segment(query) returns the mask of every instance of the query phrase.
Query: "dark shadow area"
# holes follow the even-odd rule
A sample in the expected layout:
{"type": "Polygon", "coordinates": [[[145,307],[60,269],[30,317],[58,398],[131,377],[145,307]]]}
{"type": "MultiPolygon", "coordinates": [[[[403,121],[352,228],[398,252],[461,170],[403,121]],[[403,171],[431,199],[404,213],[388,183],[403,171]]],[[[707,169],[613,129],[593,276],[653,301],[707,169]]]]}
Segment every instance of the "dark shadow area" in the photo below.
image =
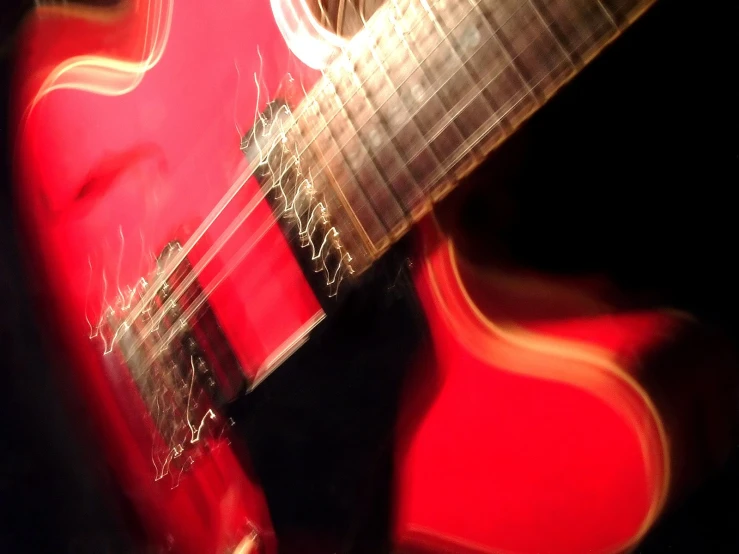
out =
{"type": "MultiPolygon", "coordinates": [[[[522,133],[482,170],[477,180],[494,186],[477,186],[464,203],[464,229],[483,250],[493,248],[517,263],[549,272],[572,274],[604,272],[631,294],[651,304],[668,304],[693,312],[737,340],[737,212],[734,189],[739,181],[739,156],[736,81],[736,7],[727,2],[663,1],[528,123],[522,133]],[[508,156],[506,173],[492,171],[508,156]]],[[[333,336],[321,339],[294,359],[241,415],[251,422],[245,433],[263,455],[256,465],[274,492],[269,501],[277,523],[293,529],[317,530],[339,552],[365,552],[386,526],[394,404],[402,375],[382,361],[414,338],[419,327],[409,324],[407,308],[387,300],[385,316],[397,319],[398,328],[367,321],[364,315],[383,300],[368,296],[350,309],[333,336]],[[358,351],[364,335],[374,333],[378,346],[364,355],[358,351]],[[372,369],[379,365],[385,369],[375,380],[372,369]],[[331,359],[331,365],[317,362],[319,354],[331,359]],[[275,460],[292,461],[281,468],[275,460]]],[[[21,14],[33,3],[5,0],[1,12],[2,174],[0,181],[0,428],[0,551],[7,552],[133,553],[109,494],[113,487],[89,437],[63,400],[70,396],[57,372],[71,371],[40,347],[41,337],[53,331],[39,327],[31,309],[36,292],[28,286],[12,203],[7,94],[12,65],[12,33],[21,14]]],[[[739,446],[727,466],[661,520],[636,551],[642,553],[739,552],[739,446]]]]}

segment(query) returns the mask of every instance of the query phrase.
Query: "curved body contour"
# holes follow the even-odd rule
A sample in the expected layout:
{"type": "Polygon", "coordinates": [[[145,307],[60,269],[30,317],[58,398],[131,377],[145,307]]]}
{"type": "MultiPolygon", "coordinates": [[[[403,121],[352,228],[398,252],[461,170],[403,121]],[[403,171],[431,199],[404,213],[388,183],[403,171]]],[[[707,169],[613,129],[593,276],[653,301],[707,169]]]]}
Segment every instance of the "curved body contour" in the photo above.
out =
{"type": "Polygon", "coordinates": [[[395,532],[398,543],[422,552],[552,552],[620,552],[637,543],[661,511],[670,485],[670,449],[662,418],[643,382],[648,377],[639,373],[644,358],[663,347],[686,322],[680,315],[667,312],[619,313],[597,295],[529,273],[485,273],[463,262],[448,239],[437,238],[415,278],[430,326],[433,345],[407,394],[396,455],[397,471],[395,532]]]}
{"type": "MultiPolygon", "coordinates": [[[[139,397],[126,379],[125,368],[107,370],[103,344],[94,336],[104,308],[151,271],[152,259],[172,239],[184,242],[233,184],[242,181],[247,162],[239,148],[240,141],[289,71],[290,56],[274,21],[268,1],[219,3],[218,9],[206,9],[194,2],[132,0],[112,9],[49,6],[38,9],[26,23],[19,58],[15,110],[20,119],[15,143],[19,204],[30,240],[34,266],[45,289],[44,316],[68,356],[93,420],[98,424],[107,462],[114,468],[120,485],[155,543],[195,554],[232,549],[256,527],[269,553],[275,546],[264,499],[223,436],[184,473],[152,462],[153,426],[139,397]]],[[[278,227],[271,227],[240,267],[218,287],[210,302],[245,372],[252,372],[320,311],[278,227]]],[[[202,242],[213,244],[227,224],[258,192],[258,184],[251,178],[202,242]]],[[[233,238],[232,244],[244,243],[272,215],[264,202],[233,238]]],[[[224,248],[200,282],[214,280],[234,251],[224,248]]]]}
{"type": "MultiPolygon", "coordinates": [[[[50,7],[38,9],[26,25],[18,69],[16,154],[18,163],[19,199],[34,262],[45,291],[46,319],[70,360],[89,409],[98,426],[106,457],[152,541],[183,553],[228,552],[257,530],[265,553],[277,548],[263,496],[228,442],[227,432],[214,439],[188,471],[163,470],[150,455],[157,439],[146,408],[120,366],[111,368],[95,335],[105,307],[125,298],[131,286],[152,269],[152,257],[174,238],[184,242],[234,185],[244,184],[201,242],[210,246],[259,193],[237,144],[289,74],[308,85],[318,74],[294,62],[276,26],[267,0],[220,2],[216,9],[187,2],[130,0],[113,9],[50,7]]],[[[395,529],[397,543],[412,549],[461,552],[617,552],[636,542],[660,511],[669,487],[669,447],[659,413],[629,362],[666,336],[679,319],[666,314],[603,315],[603,309],[570,297],[566,304],[584,309],[579,318],[548,317],[521,325],[517,318],[495,317],[479,307],[511,296],[469,275],[475,286],[464,286],[452,250],[430,230],[416,270],[417,287],[431,327],[434,348],[422,365],[436,377],[408,396],[398,448],[395,529]],[[473,288],[487,301],[476,305],[473,288]]],[[[201,284],[219,282],[209,301],[247,378],[274,362],[321,317],[321,310],[278,228],[266,203],[261,201],[201,276],[201,284]],[[219,280],[237,249],[259,237],[238,268],[219,280]]],[[[208,252],[206,247],[191,254],[193,264],[208,252]]],[[[539,303],[522,297],[522,306],[539,303]]]]}

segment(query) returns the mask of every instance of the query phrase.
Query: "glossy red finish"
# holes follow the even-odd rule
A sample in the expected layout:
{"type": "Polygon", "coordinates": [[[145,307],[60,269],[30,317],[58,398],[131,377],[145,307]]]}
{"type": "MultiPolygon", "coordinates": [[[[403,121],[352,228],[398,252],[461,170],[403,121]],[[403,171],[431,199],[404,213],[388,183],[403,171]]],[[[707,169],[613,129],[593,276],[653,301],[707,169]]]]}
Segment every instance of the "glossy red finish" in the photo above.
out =
{"type": "Polygon", "coordinates": [[[661,417],[635,371],[639,358],[670,334],[681,318],[666,312],[616,314],[601,302],[579,291],[522,274],[484,276],[457,259],[450,244],[442,240],[416,269],[416,284],[430,325],[433,348],[419,364],[418,372],[407,391],[397,452],[395,532],[397,542],[411,552],[475,553],[479,552],[530,553],[620,552],[639,541],[661,510],[669,484],[669,453],[661,417]]]}
{"type": "MultiPolygon", "coordinates": [[[[173,238],[184,242],[234,183],[242,181],[247,162],[239,148],[241,135],[249,130],[256,115],[277,92],[288,72],[305,81],[312,77],[290,55],[275,24],[268,0],[220,2],[217,7],[196,2],[133,0],[113,9],[50,6],[37,9],[24,26],[18,57],[15,106],[18,122],[15,146],[19,206],[26,228],[33,271],[45,292],[41,302],[45,320],[66,350],[92,417],[98,423],[105,456],[154,542],[187,553],[223,552],[251,531],[252,525],[260,529],[267,552],[274,552],[275,543],[263,494],[239,464],[226,439],[215,442],[187,473],[158,480],[151,458],[153,428],[143,404],[122,367],[107,368],[101,341],[89,337],[104,308],[153,269],[152,258],[173,238]]],[[[273,226],[209,299],[246,373],[251,376],[321,310],[278,228],[273,226]]],[[[263,201],[200,277],[205,287],[262,225],[274,220],[268,205],[263,201]]],[[[194,264],[257,192],[258,184],[251,178],[196,248],[191,257],[194,264]]]]}
{"type": "MultiPolygon", "coordinates": [[[[306,84],[317,77],[292,59],[274,23],[268,0],[226,0],[208,6],[194,1],[132,0],[115,9],[48,7],[38,9],[24,28],[18,67],[16,152],[19,207],[23,215],[34,272],[45,292],[40,299],[51,333],[63,345],[100,435],[106,458],[153,541],[180,553],[224,553],[257,526],[267,553],[277,551],[264,498],[225,440],[217,442],[173,487],[170,479],[155,481],[151,458],[152,426],[142,402],[121,370],[106,366],[100,342],[88,338],[104,307],[151,269],[151,257],[173,238],[185,241],[247,167],[238,142],[289,71],[306,84]]],[[[597,306],[568,297],[563,304],[581,306],[580,319],[553,311],[539,317],[512,316],[505,309],[543,304],[520,299],[470,270],[463,276],[448,247],[430,231],[415,277],[432,332],[433,350],[418,363],[424,378],[408,391],[397,454],[395,536],[400,546],[435,552],[615,552],[637,541],[660,511],[669,485],[667,442],[658,414],[629,362],[672,326],[675,318],[661,313],[603,316],[597,306]]],[[[277,227],[273,227],[209,299],[246,373],[251,376],[320,310],[277,227]]],[[[263,202],[201,276],[206,286],[272,214],[263,202]]],[[[258,190],[250,179],[192,256],[196,262],[258,190]]]]}

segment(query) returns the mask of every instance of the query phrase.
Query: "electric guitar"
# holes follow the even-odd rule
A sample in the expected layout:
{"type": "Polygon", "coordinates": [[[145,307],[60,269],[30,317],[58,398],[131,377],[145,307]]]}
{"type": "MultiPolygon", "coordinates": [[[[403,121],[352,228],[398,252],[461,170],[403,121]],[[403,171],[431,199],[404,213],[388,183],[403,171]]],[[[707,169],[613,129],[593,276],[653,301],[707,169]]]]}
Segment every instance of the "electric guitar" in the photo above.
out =
{"type": "MultiPolygon", "coordinates": [[[[165,0],[128,0],[112,6],[41,6],[28,18],[20,38],[14,106],[17,195],[34,276],[44,292],[39,302],[54,346],[72,370],[98,434],[100,447],[149,545],[181,553],[277,552],[277,542],[264,495],[226,413],[229,403],[259,386],[341,308],[342,295],[361,288],[388,254],[412,229],[415,252],[409,269],[432,342],[416,365],[435,376],[409,387],[399,422],[392,539],[400,550],[438,552],[619,552],[636,545],[661,512],[668,496],[684,479],[683,465],[692,447],[674,397],[660,393],[668,378],[643,360],[675,343],[691,326],[689,318],[670,311],[619,312],[595,294],[530,276],[482,273],[462,257],[432,215],[433,208],[501,143],[649,7],[651,0],[388,0],[350,33],[335,34],[303,0],[224,0],[217,3],[165,0]]],[[[710,364],[700,374],[710,383],[710,364]]]]}

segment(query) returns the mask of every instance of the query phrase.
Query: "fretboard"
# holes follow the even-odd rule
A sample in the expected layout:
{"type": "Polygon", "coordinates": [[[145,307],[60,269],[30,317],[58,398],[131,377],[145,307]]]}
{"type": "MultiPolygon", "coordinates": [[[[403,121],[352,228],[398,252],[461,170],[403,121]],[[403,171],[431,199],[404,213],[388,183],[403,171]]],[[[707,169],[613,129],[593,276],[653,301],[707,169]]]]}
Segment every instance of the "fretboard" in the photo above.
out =
{"type": "Polygon", "coordinates": [[[302,170],[322,196],[326,212],[351,258],[353,271],[361,273],[479,163],[652,3],[648,0],[387,0],[332,64],[296,110],[296,127],[288,134],[299,157],[302,170]]]}

